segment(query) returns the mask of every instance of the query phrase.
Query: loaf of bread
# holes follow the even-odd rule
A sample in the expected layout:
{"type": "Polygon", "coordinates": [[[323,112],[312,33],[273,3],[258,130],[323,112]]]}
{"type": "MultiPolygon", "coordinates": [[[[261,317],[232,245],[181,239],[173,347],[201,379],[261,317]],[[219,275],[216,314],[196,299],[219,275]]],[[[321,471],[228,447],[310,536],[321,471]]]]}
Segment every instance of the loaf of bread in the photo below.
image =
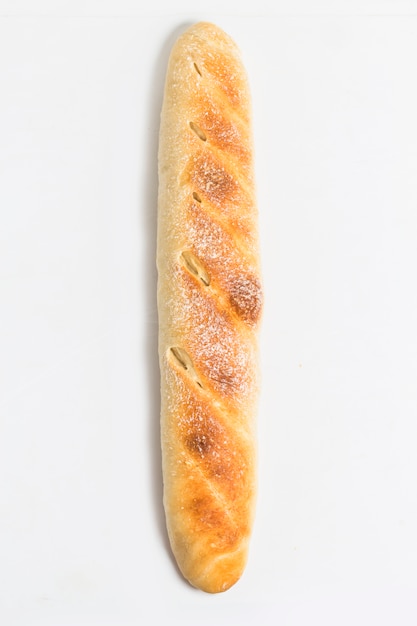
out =
{"type": "Polygon", "coordinates": [[[167,73],[160,130],[157,264],[158,272],[159,353],[161,377],[161,435],[165,509],[168,533],[173,552],[183,576],[195,587],[211,593],[226,591],[240,578],[245,567],[254,516],[256,493],[256,412],[259,387],[258,356],[258,333],[262,302],[256,203],[255,199],[250,100],[246,76],[236,44],[221,29],[210,23],[197,23],[179,37],[171,52],[167,73]]]}

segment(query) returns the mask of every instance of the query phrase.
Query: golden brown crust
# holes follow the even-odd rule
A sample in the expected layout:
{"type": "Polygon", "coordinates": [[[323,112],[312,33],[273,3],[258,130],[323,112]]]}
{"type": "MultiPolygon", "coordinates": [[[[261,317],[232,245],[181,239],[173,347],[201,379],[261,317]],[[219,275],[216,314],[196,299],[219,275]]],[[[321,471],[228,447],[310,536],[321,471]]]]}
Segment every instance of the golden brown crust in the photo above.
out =
{"type": "Polygon", "coordinates": [[[245,566],[254,513],[256,490],[254,417],[258,392],[257,334],[262,306],[256,211],[253,177],[253,154],[250,123],[250,105],[246,77],[236,45],[221,29],[209,23],[198,23],[179,38],[172,51],[168,68],[160,131],[158,223],[158,304],[160,326],[159,343],[161,378],[161,432],[164,484],[164,503],[171,546],[183,575],[195,586],[212,593],[226,590],[239,579],[245,566]]]}

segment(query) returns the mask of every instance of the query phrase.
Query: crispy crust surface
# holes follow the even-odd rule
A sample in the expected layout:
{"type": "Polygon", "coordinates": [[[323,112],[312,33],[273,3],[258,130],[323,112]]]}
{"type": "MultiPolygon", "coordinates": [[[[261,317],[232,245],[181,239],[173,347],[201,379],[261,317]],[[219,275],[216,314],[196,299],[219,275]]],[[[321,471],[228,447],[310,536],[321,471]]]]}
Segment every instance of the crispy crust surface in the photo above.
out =
{"type": "Polygon", "coordinates": [[[208,23],[198,23],[190,28],[178,39],[171,52],[167,74],[160,130],[157,267],[158,271],[159,351],[161,375],[161,435],[166,519],[171,546],[181,571],[192,585],[211,593],[225,591],[239,579],[245,566],[253,521],[256,493],[256,451],[254,422],[259,385],[257,343],[257,334],[262,308],[262,292],[259,263],[257,219],[253,174],[253,155],[249,91],[239,52],[235,44],[220,28],[208,23]]]}

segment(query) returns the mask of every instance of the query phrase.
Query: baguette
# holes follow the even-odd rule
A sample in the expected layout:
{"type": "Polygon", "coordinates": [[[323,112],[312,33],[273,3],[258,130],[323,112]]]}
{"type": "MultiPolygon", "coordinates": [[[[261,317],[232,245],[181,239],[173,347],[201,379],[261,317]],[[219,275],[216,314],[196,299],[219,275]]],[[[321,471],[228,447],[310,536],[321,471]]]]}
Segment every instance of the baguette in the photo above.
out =
{"type": "Polygon", "coordinates": [[[157,255],[158,278],[159,351],[161,379],[161,439],[165,514],[171,547],[183,576],[194,586],[209,593],[224,592],[240,578],[246,564],[255,508],[256,490],[256,410],[259,386],[257,338],[262,307],[262,294],[254,181],[250,99],[246,76],[236,44],[221,29],[210,23],[198,23],[187,30],[174,45],[169,59],[161,117],[158,164],[159,172],[157,255]]]}

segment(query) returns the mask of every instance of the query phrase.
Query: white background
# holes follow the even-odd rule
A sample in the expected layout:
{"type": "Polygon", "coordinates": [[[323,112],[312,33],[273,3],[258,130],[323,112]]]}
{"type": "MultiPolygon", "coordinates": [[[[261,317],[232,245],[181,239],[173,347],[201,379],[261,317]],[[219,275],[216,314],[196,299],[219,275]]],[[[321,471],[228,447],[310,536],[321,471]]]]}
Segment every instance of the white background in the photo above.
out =
{"type": "Polygon", "coordinates": [[[0,0],[0,622],[6,626],[75,626],[160,624],[319,626],[416,625],[417,610],[417,2],[317,1],[179,2],[0,0]],[[263,387],[259,411],[259,492],[256,522],[248,565],[242,580],[227,593],[213,596],[192,589],[179,577],[167,545],[161,500],[155,251],[158,125],[166,63],[172,43],[187,25],[202,19],[215,22],[235,38],[243,54],[252,87],[263,270],[266,299],[261,339],[263,387]]]}

